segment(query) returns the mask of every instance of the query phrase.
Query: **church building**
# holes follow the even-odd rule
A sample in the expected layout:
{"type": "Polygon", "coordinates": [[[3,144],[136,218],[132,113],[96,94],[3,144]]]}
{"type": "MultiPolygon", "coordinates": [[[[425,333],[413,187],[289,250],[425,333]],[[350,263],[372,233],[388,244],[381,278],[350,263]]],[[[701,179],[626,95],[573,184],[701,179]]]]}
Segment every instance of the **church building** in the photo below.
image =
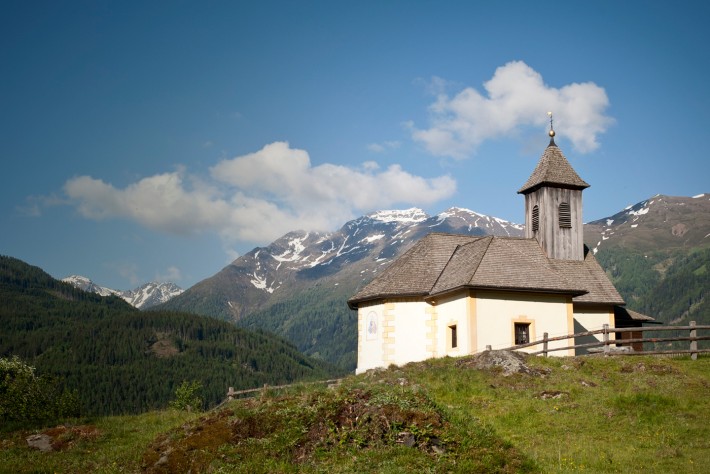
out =
{"type": "MultiPolygon", "coordinates": [[[[518,192],[525,197],[525,238],[432,233],[423,238],[348,301],[349,307],[358,311],[358,352],[357,373],[376,368],[445,356],[461,356],[483,351],[489,344],[494,350],[541,339],[545,331],[552,337],[599,329],[605,324],[615,327],[635,327],[652,318],[624,309],[625,302],[583,242],[582,193],[589,185],[579,177],[554,141],[555,133],[551,126],[549,144],[532,174],[518,192]]],[[[548,343],[550,349],[574,345],[572,339],[548,343]]],[[[550,353],[550,355],[575,355],[574,348],[550,353]]]]}

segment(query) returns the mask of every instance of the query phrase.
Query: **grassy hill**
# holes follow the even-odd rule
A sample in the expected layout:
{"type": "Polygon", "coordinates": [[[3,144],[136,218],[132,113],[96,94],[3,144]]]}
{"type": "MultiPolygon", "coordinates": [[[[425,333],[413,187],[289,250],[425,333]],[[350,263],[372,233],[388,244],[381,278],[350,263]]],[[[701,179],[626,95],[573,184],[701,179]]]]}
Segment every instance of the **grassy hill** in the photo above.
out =
{"type": "Polygon", "coordinates": [[[293,345],[278,337],[237,328],[232,324],[207,317],[167,311],[141,312],[117,297],[104,297],[84,292],[51,277],[40,269],[13,258],[0,256],[0,356],[17,355],[35,367],[39,373],[59,377],[68,389],[78,391],[84,413],[93,414],[137,413],[166,406],[183,380],[200,382],[204,388],[202,396],[209,407],[224,399],[228,387],[249,388],[266,384],[280,384],[306,379],[323,378],[335,373],[330,366],[303,355],[293,345]]]}
{"type": "Polygon", "coordinates": [[[147,413],[143,415],[76,420],[75,430],[64,429],[60,452],[44,453],[27,448],[28,431],[0,434],[0,472],[244,472],[373,472],[396,473],[425,472],[591,472],[704,473],[710,463],[710,428],[705,415],[710,408],[710,357],[697,360],[636,357],[524,358],[521,372],[506,376],[501,365],[486,366],[492,359],[481,356],[456,359],[446,358],[348,377],[336,388],[300,385],[280,392],[268,391],[253,399],[239,400],[203,415],[188,415],[170,411],[147,413]]]}

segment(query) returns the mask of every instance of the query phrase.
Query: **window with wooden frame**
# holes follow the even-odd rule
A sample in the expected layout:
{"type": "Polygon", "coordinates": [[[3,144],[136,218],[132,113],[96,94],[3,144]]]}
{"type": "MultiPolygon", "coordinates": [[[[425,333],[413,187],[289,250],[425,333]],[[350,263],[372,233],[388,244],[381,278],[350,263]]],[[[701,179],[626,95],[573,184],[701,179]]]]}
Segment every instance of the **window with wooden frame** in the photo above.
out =
{"type": "Polygon", "coordinates": [[[539,229],[539,206],[535,205],[532,210],[532,231],[536,233],[539,229]]]}
{"type": "Polygon", "coordinates": [[[564,202],[559,204],[559,228],[572,228],[570,206],[568,202],[564,202]]]}
{"type": "Polygon", "coordinates": [[[453,349],[457,348],[457,325],[452,325],[450,326],[449,327],[449,331],[450,347],[453,349]]]}
{"type": "Polygon", "coordinates": [[[530,342],[530,323],[514,323],[515,345],[524,344],[530,342]]]}

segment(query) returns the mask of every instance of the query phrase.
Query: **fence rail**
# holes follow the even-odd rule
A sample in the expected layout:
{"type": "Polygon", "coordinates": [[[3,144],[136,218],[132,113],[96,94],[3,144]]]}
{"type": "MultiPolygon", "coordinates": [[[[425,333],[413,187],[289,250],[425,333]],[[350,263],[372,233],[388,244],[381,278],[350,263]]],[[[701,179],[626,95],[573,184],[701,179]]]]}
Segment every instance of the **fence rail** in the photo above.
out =
{"type": "Polygon", "coordinates": [[[688,326],[637,327],[629,328],[612,328],[606,323],[602,329],[548,338],[548,333],[544,333],[542,339],[536,341],[509,347],[502,350],[517,350],[542,345],[542,349],[534,352],[529,352],[530,355],[542,355],[546,357],[551,352],[602,347],[605,355],[613,354],[618,355],[657,355],[680,354],[690,354],[693,360],[697,359],[697,355],[701,353],[710,353],[710,349],[698,349],[696,341],[710,340],[710,335],[698,336],[697,332],[701,330],[710,330],[710,325],[698,325],[692,320],[688,326]],[[613,346],[631,348],[632,344],[667,342],[676,342],[679,341],[689,341],[689,349],[659,350],[652,350],[648,351],[642,350],[614,350],[613,346]],[[688,331],[688,336],[655,337],[645,338],[632,337],[617,339],[610,339],[610,334],[658,332],[659,331],[688,331]],[[597,342],[569,345],[562,347],[549,348],[549,343],[584,337],[594,336],[602,334],[602,340],[597,342]]]}

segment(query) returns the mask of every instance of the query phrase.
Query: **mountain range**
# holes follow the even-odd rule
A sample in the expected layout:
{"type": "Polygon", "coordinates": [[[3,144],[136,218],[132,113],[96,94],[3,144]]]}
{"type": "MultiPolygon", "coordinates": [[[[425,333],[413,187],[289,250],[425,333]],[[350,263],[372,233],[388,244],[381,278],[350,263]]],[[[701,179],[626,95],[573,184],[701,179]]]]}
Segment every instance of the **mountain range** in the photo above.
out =
{"type": "Polygon", "coordinates": [[[265,247],[258,247],[238,258],[215,275],[198,283],[182,294],[166,303],[163,307],[190,311],[237,322],[265,306],[293,297],[314,286],[337,287],[341,285],[351,289],[370,281],[377,272],[408,249],[415,242],[430,232],[452,232],[473,235],[494,235],[523,236],[523,229],[521,225],[460,208],[452,208],[435,216],[430,216],[420,209],[413,208],[405,210],[378,211],[348,222],[337,231],[330,233],[295,231],[288,233],[265,247]]]}
{"type": "Polygon", "coordinates": [[[77,275],[72,275],[62,279],[62,281],[68,283],[81,290],[105,296],[115,295],[123,299],[133,306],[140,309],[146,309],[159,304],[164,303],[183,292],[184,290],[172,282],[152,282],[146,283],[132,290],[117,290],[97,285],[90,279],[86,277],[77,275]]]}

